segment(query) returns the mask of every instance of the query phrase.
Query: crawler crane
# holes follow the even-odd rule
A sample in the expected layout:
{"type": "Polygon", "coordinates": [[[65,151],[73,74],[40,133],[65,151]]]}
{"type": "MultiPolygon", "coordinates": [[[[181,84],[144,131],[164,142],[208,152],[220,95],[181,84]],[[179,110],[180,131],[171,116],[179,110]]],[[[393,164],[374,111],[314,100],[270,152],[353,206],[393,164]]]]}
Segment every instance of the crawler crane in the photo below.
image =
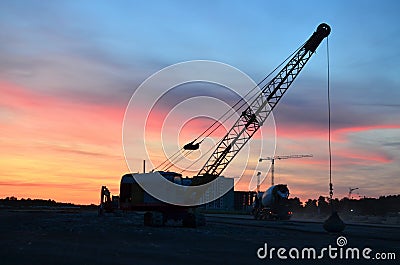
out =
{"type": "MultiPolygon", "coordinates": [[[[188,179],[182,178],[181,174],[172,172],[158,171],[166,180],[185,186],[196,186],[205,184],[218,178],[240,151],[264,123],[273,110],[314,53],[322,41],[329,35],[331,30],[328,24],[322,23],[317,28],[310,38],[298,49],[288,61],[286,65],[267,83],[260,86],[260,91],[253,101],[242,111],[238,119],[218,144],[212,154],[196,176],[188,179]]],[[[193,227],[204,223],[203,218],[198,216],[195,210],[195,206],[187,206],[175,205],[163,202],[149,195],[137,182],[134,174],[126,174],[121,178],[119,205],[120,209],[125,210],[142,211],[146,212],[144,216],[144,223],[150,225],[163,225],[169,219],[182,219],[183,225],[193,227]]],[[[183,150],[195,150],[199,148],[200,142],[194,141],[184,146],[183,150]]]]}

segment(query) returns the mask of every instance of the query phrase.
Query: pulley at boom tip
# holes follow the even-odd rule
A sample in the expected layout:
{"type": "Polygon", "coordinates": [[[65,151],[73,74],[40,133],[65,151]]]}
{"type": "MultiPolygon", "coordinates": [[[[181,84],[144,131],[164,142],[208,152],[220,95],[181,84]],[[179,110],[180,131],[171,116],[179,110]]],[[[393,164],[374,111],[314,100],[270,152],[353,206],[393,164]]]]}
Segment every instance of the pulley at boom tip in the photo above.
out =
{"type": "Polygon", "coordinates": [[[327,24],[325,23],[321,23],[317,28],[317,32],[319,32],[325,36],[323,37],[327,37],[330,33],[331,31],[331,27],[327,24]]]}
{"type": "Polygon", "coordinates": [[[306,51],[310,51],[314,53],[324,38],[325,38],[330,34],[331,30],[330,26],[329,25],[325,23],[321,23],[317,28],[317,29],[307,41],[304,45],[304,47],[306,51]]]}
{"type": "Polygon", "coordinates": [[[331,30],[330,26],[322,22],[304,44],[293,54],[291,58],[275,77],[262,88],[262,92],[254,99],[236,122],[219,143],[211,156],[199,172],[198,175],[208,175],[219,176],[242,148],[250,139],[260,127],[275,107],[309,60],[323,40],[330,34],[331,30]]]}

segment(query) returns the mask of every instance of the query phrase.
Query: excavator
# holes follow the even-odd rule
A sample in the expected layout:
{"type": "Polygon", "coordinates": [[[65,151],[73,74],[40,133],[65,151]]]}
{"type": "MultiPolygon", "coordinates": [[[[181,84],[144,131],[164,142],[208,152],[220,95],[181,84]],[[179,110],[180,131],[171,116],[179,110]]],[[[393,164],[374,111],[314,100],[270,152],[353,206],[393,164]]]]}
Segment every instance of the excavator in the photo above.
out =
{"type": "Polygon", "coordinates": [[[99,215],[103,215],[105,213],[111,213],[115,211],[118,207],[118,203],[115,203],[118,201],[118,197],[116,196],[112,196],[111,198],[111,194],[109,190],[106,186],[102,186],[100,196],[99,215]]]}
{"type": "MultiPolygon", "coordinates": [[[[166,181],[179,185],[186,186],[199,186],[204,185],[219,178],[230,163],[263,124],[314,53],[320,44],[330,33],[331,29],[329,25],[322,23],[317,28],[310,38],[294,52],[283,68],[279,71],[275,77],[265,84],[261,86],[258,94],[250,104],[242,111],[240,116],[216,147],[212,154],[196,176],[192,178],[182,178],[181,174],[173,172],[158,171],[157,174],[161,175],[166,181]]],[[[141,177],[151,177],[154,173],[134,174],[126,174],[122,177],[120,185],[119,208],[124,211],[144,211],[144,225],[160,226],[165,224],[169,219],[182,220],[183,226],[192,227],[205,224],[205,219],[203,215],[196,211],[197,207],[189,205],[178,205],[167,203],[156,198],[150,194],[138,183],[137,179],[141,177]]],[[[109,197],[108,190],[105,186],[102,190],[102,206],[105,210],[109,204],[109,197]],[[103,203],[103,194],[105,195],[106,199],[103,203]]],[[[200,143],[193,141],[184,146],[182,150],[195,150],[199,148],[200,143]]]]}

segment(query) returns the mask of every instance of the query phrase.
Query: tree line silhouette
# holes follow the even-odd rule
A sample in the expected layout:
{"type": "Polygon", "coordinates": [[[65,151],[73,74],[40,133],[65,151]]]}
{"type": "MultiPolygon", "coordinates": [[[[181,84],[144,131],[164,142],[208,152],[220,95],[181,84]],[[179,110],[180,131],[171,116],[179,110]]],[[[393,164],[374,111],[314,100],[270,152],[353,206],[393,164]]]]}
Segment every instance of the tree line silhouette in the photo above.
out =
{"type": "MultiPolygon", "coordinates": [[[[332,212],[332,208],[342,214],[349,215],[378,216],[382,216],[391,215],[396,216],[400,215],[400,195],[391,195],[387,196],[382,196],[378,198],[372,198],[350,199],[346,197],[339,200],[336,198],[332,200],[332,206],[327,197],[321,196],[317,199],[309,199],[303,203],[297,197],[288,199],[290,207],[294,213],[314,215],[328,215],[332,212]]],[[[66,207],[78,206],[71,203],[67,203],[57,202],[50,199],[46,200],[40,199],[17,199],[17,197],[11,196],[0,200],[0,207],[61,207],[59,206],[66,207]]],[[[79,207],[97,207],[93,204],[89,205],[79,205],[79,207]]]]}
{"type": "Polygon", "coordinates": [[[309,199],[303,203],[297,197],[289,199],[289,203],[293,212],[315,215],[326,215],[331,213],[333,206],[333,210],[343,214],[354,215],[384,216],[387,215],[400,215],[400,195],[390,195],[388,196],[382,196],[378,198],[372,198],[350,199],[346,197],[341,199],[336,198],[332,200],[332,204],[329,203],[329,198],[321,196],[317,199],[309,199]]]}
{"type": "Polygon", "coordinates": [[[10,196],[12,197],[8,197],[1,199],[0,200],[0,208],[3,207],[78,207],[82,208],[93,207],[98,207],[93,204],[89,205],[76,205],[72,203],[55,202],[57,201],[49,199],[48,200],[42,199],[33,199],[29,198],[25,199],[23,198],[19,199],[14,196],[10,196]]]}

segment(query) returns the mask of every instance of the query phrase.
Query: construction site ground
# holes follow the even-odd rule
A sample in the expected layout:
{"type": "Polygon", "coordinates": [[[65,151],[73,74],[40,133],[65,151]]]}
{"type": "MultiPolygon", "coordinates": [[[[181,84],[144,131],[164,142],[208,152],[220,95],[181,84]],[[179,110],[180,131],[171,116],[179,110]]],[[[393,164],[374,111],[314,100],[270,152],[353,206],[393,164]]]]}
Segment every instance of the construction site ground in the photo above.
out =
{"type": "Polygon", "coordinates": [[[283,224],[265,221],[231,219],[227,216],[207,216],[207,225],[196,228],[181,227],[179,223],[169,222],[165,227],[147,227],[143,225],[143,215],[137,213],[98,215],[95,210],[61,209],[0,209],[0,265],[21,264],[108,264],[127,264],[131,265],[150,264],[265,264],[328,264],[364,264],[396,264],[400,258],[400,226],[350,226],[342,234],[331,234],[324,232],[319,222],[300,222],[292,221],[283,224]],[[257,250],[267,243],[269,248],[297,248],[312,247],[318,250],[331,245],[337,247],[337,236],[344,236],[347,240],[347,247],[371,248],[374,252],[395,253],[397,260],[333,259],[326,257],[322,259],[279,259],[275,254],[272,260],[268,258],[261,259],[257,257],[257,250]]]}

